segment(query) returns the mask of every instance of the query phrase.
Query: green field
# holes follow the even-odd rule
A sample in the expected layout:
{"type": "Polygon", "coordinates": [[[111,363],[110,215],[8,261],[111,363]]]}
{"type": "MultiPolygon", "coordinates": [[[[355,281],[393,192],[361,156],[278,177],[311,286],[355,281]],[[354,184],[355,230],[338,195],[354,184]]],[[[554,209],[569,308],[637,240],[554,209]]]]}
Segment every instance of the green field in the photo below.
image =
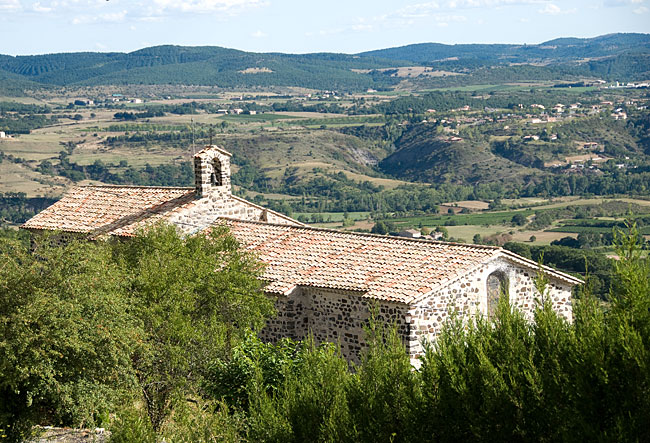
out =
{"type": "MultiPolygon", "coordinates": [[[[297,212],[292,214],[293,218],[303,217],[307,217],[310,219],[314,216],[322,216],[325,222],[342,222],[344,219],[344,213],[340,212],[307,213],[297,212]]],[[[352,220],[366,220],[370,216],[370,212],[348,212],[348,218],[352,220]]]]}
{"type": "MultiPolygon", "coordinates": [[[[551,232],[576,233],[594,233],[605,234],[612,233],[614,229],[625,229],[624,226],[609,227],[595,226],[562,226],[554,228],[547,230],[551,232]]],[[[644,235],[650,235],[650,226],[649,226],[639,228],[640,233],[644,235]]]]}
{"type": "Polygon", "coordinates": [[[390,221],[401,227],[412,226],[436,226],[445,225],[445,223],[452,223],[455,225],[503,225],[511,222],[513,215],[519,213],[527,217],[533,214],[533,211],[529,209],[520,210],[499,212],[491,212],[467,214],[447,215],[442,215],[420,216],[390,219],[390,221]]]}
{"type": "Polygon", "coordinates": [[[265,122],[269,121],[282,120],[301,119],[301,117],[281,114],[276,114],[265,113],[261,114],[256,114],[252,115],[248,114],[230,115],[232,114],[224,115],[220,116],[220,119],[228,121],[239,122],[265,122]]]}
{"type": "Polygon", "coordinates": [[[300,122],[300,124],[304,126],[332,125],[355,125],[375,123],[380,124],[386,122],[386,117],[372,115],[374,116],[362,116],[340,117],[313,119],[307,119],[300,122]]]}

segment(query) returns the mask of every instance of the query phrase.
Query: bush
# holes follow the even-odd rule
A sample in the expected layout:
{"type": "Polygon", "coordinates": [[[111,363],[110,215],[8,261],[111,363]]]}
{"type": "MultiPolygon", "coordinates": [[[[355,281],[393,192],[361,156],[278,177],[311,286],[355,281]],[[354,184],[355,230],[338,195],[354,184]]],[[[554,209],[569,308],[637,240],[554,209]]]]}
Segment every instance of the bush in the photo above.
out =
{"type": "Polygon", "coordinates": [[[110,443],[131,443],[135,442],[144,443],[156,443],[156,435],[154,432],[149,419],[146,414],[132,406],[119,411],[115,419],[111,426],[111,432],[110,443]]]}
{"type": "Polygon", "coordinates": [[[0,356],[0,428],[11,427],[11,441],[22,441],[21,433],[33,424],[44,421],[54,424],[94,426],[103,424],[102,419],[120,397],[136,385],[130,357],[135,345],[138,329],[137,324],[129,313],[128,299],[124,291],[124,279],[112,260],[110,250],[104,243],[71,242],[64,246],[49,244],[46,237],[42,237],[36,254],[31,254],[28,246],[18,241],[0,239],[0,356]]]}

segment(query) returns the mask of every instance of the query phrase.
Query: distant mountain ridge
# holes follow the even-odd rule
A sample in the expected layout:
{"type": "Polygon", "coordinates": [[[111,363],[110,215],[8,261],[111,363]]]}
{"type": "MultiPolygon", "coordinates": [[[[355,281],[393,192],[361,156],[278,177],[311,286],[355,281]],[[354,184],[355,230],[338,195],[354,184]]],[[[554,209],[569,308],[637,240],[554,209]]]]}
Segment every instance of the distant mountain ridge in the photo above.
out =
{"type": "Polygon", "coordinates": [[[650,54],[650,34],[631,33],[627,34],[620,33],[600,36],[592,38],[560,38],[534,45],[500,44],[457,44],[451,45],[436,43],[422,43],[359,53],[360,56],[367,56],[395,60],[405,60],[423,64],[447,61],[452,58],[481,60],[493,63],[521,63],[566,62],[598,57],[617,56],[625,54],[650,54]]]}
{"type": "Polygon", "coordinates": [[[423,65],[466,74],[463,82],[488,81],[496,75],[491,72],[485,72],[485,68],[504,67],[519,64],[541,65],[535,69],[509,75],[499,72],[499,78],[511,78],[532,75],[544,80],[575,78],[579,76],[595,76],[619,80],[627,80],[635,76],[650,76],[650,34],[612,34],[588,39],[562,38],[535,45],[485,44],[470,44],[448,45],[436,43],[424,43],[353,54],[325,53],[302,54],[256,53],[212,46],[190,47],[166,45],[147,48],[128,53],[106,53],[88,52],[17,56],[0,55],[0,91],[43,85],[66,86],[138,84],[165,84],[210,85],[227,88],[242,87],[294,86],[318,89],[361,90],[368,88],[389,88],[405,80],[394,75],[389,68],[404,66],[423,65]]]}

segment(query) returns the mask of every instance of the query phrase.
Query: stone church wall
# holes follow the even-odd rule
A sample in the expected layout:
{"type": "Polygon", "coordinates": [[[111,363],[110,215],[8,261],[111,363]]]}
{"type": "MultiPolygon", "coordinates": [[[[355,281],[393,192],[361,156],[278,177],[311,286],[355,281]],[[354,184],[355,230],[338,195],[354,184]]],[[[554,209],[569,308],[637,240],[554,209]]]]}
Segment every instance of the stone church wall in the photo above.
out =
{"type": "Polygon", "coordinates": [[[343,355],[348,361],[359,362],[362,351],[366,347],[364,327],[368,325],[371,313],[371,305],[376,304],[378,311],[378,320],[396,324],[405,344],[409,334],[408,330],[409,326],[406,320],[408,307],[404,304],[388,302],[381,302],[362,297],[360,293],[321,288],[301,287],[288,296],[277,296],[276,303],[277,317],[270,319],[260,335],[263,340],[275,342],[281,338],[304,339],[310,332],[317,343],[328,342],[339,344],[343,355]]]}
{"type": "MultiPolygon", "coordinates": [[[[487,277],[496,271],[506,276],[510,302],[530,320],[540,299],[534,285],[535,270],[515,264],[501,257],[491,261],[469,273],[450,282],[420,301],[412,305],[374,300],[362,297],[362,294],[339,290],[304,287],[298,288],[288,296],[271,296],[276,298],[277,317],[270,319],[260,335],[262,339],[274,342],[283,337],[301,339],[312,333],[317,343],[326,341],[340,344],[343,356],[351,361],[358,362],[361,352],[366,346],[364,329],[370,317],[370,305],[376,303],[379,309],[379,319],[397,324],[398,331],[410,355],[412,364],[417,367],[419,363],[418,359],[424,352],[423,341],[434,341],[453,312],[466,320],[480,315],[487,316],[487,277]]],[[[570,321],[572,317],[571,302],[571,286],[556,279],[552,279],[544,296],[551,298],[554,310],[570,321]]]]}
{"type": "MultiPolygon", "coordinates": [[[[449,283],[429,296],[412,306],[409,312],[410,333],[408,349],[413,363],[417,365],[417,358],[423,354],[423,340],[432,341],[438,336],[452,311],[467,320],[478,315],[487,316],[488,311],[487,300],[487,277],[496,271],[506,276],[507,285],[510,303],[516,308],[522,311],[527,319],[532,320],[535,308],[541,299],[534,285],[535,270],[517,265],[503,258],[498,258],[449,283]]],[[[572,322],[571,295],[571,287],[557,279],[551,279],[544,297],[550,297],[554,310],[568,320],[572,322]]]]}

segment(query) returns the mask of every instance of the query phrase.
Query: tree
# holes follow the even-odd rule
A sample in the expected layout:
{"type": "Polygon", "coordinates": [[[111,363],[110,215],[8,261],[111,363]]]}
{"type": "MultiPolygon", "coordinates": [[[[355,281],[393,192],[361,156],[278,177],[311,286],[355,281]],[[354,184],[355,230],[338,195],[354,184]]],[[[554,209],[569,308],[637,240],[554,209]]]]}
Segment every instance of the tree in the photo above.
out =
{"type": "Polygon", "coordinates": [[[527,222],[527,218],[521,213],[517,213],[512,217],[511,221],[514,225],[521,226],[525,225],[527,222]]]}
{"type": "Polygon", "coordinates": [[[0,431],[12,441],[23,441],[34,423],[44,422],[92,426],[102,424],[102,416],[106,417],[119,397],[127,390],[136,386],[130,358],[140,331],[137,323],[131,315],[124,287],[125,282],[119,268],[112,261],[111,252],[105,243],[73,242],[60,246],[44,241],[35,254],[30,253],[28,244],[0,238],[0,431]]]}
{"type": "Polygon", "coordinates": [[[154,431],[158,432],[176,403],[189,393],[196,392],[199,383],[211,364],[219,358],[228,359],[234,344],[249,330],[262,327],[273,309],[270,300],[263,294],[258,276],[261,268],[251,255],[242,252],[236,240],[223,228],[214,228],[206,235],[181,238],[173,226],[159,225],[128,241],[114,244],[114,253],[120,269],[125,274],[133,313],[141,324],[143,329],[138,346],[132,356],[133,369],[154,431]]]}
{"type": "Polygon", "coordinates": [[[392,232],[396,229],[395,225],[391,222],[381,221],[381,220],[377,222],[376,222],[374,226],[371,228],[371,233],[379,234],[382,235],[386,235],[392,232]]]}
{"type": "Polygon", "coordinates": [[[215,360],[229,358],[234,344],[251,330],[261,327],[272,310],[272,304],[260,289],[259,266],[252,256],[240,251],[238,244],[225,228],[214,228],[209,234],[183,238],[170,226],[160,224],[126,241],[70,241],[63,246],[41,237],[34,254],[26,242],[0,238],[0,419],[0,435],[8,435],[11,441],[23,441],[34,423],[44,421],[76,426],[102,425],[118,402],[135,395],[136,403],[142,401],[153,431],[158,432],[177,402],[185,397],[199,395],[199,383],[215,360]]]}

